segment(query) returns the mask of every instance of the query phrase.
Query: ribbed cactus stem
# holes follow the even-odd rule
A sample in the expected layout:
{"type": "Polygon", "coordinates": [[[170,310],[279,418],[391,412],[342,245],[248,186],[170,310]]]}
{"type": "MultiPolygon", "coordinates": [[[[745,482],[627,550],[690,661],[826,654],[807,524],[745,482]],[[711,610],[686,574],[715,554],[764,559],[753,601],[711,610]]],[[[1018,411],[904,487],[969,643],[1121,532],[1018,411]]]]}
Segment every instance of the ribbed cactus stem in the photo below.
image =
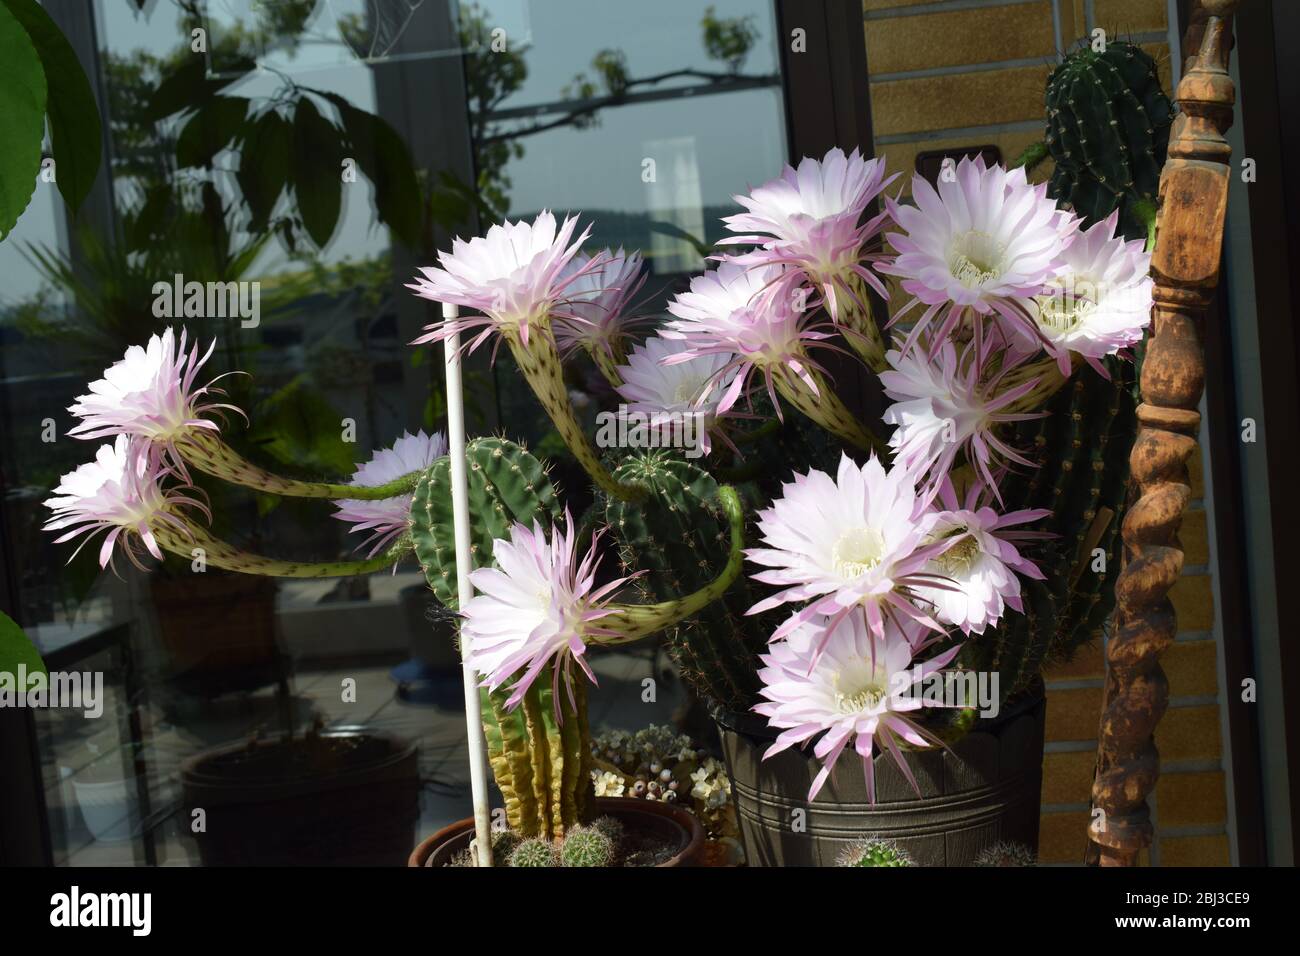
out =
{"type": "Polygon", "coordinates": [[[804,415],[842,440],[864,451],[875,450],[879,455],[890,456],[889,447],[862,424],[842,402],[820,373],[812,369],[808,369],[809,376],[817,386],[816,394],[801,380],[792,375],[775,375],[774,380],[781,397],[804,415]]]}
{"type": "Polygon", "coordinates": [[[370,573],[388,568],[410,551],[411,541],[405,536],[386,552],[371,559],[317,563],[288,561],[270,558],[244,551],[211,535],[207,530],[186,521],[187,535],[168,525],[154,528],[155,537],[162,548],[188,560],[202,560],[205,565],[236,572],[272,577],[313,578],[346,577],[370,573]]]}
{"type": "Polygon", "coordinates": [[[859,276],[853,275],[849,282],[853,295],[839,295],[837,320],[847,332],[844,337],[854,351],[871,370],[878,374],[889,367],[885,357],[886,349],[881,331],[871,312],[866,286],[859,276]]]}
{"type": "Polygon", "coordinates": [[[624,500],[634,500],[641,494],[638,489],[618,483],[601,462],[590,440],[579,423],[571,405],[554,339],[546,326],[530,327],[528,342],[525,346],[514,329],[504,332],[518,366],[568,448],[596,484],[607,493],[624,500]]]}
{"type": "Polygon", "coordinates": [[[599,346],[595,346],[587,350],[591,359],[610,386],[616,389],[624,384],[617,369],[623,360],[621,356],[616,357],[608,350],[599,346]]]}
{"type": "Polygon", "coordinates": [[[382,500],[410,493],[420,477],[421,472],[414,472],[383,485],[367,487],[336,483],[308,482],[285,478],[270,472],[247,460],[223,441],[218,434],[205,429],[192,429],[183,441],[177,442],[177,449],[186,462],[203,472],[233,484],[280,496],[339,500],[382,500]]]}
{"type": "MultiPolygon", "coordinates": [[[[1068,378],[1061,374],[1056,358],[1049,356],[1025,364],[1008,372],[998,384],[998,394],[1010,391],[1028,381],[1036,379],[1037,383],[1029,392],[1001,410],[1009,414],[1020,414],[1040,411],[1046,403],[1066,385],[1068,378]]],[[[1076,366],[1079,361],[1072,356],[1076,366]]]]}
{"type": "Polygon", "coordinates": [[[727,485],[718,488],[718,497],[729,523],[731,539],[730,553],[724,568],[714,580],[695,592],[673,600],[643,605],[611,605],[615,612],[599,620],[601,627],[617,631],[620,636],[599,639],[601,644],[621,644],[640,639],[684,620],[719,598],[733,584],[740,573],[743,564],[744,524],[743,508],[736,490],[727,485]]]}

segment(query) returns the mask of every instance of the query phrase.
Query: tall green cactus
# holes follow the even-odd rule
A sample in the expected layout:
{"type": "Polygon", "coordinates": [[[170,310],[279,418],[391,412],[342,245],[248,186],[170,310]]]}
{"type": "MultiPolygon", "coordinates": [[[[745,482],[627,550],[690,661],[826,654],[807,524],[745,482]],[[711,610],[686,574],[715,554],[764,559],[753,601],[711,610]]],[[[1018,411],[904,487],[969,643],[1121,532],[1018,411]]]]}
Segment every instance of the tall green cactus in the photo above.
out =
{"type": "Polygon", "coordinates": [[[1089,368],[1082,367],[1046,407],[1046,417],[1020,424],[1016,440],[1038,467],[1013,473],[1000,486],[1006,509],[1047,508],[1053,513],[1034,527],[1057,536],[1029,551],[1047,578],[1041,582],[1021,578],[1025,615],[1007,614],[998,626],[966,645],[961,662],[977,670],[998,670],[1003,697],[1030,686],[1046,664],[1068,657],[1100,628],[1114,607],[1113,581],[1120,564],[1120,524],[1125,510],[1129,474],[1128,457],[1136,427],[1136,364],[1108,357],[1104,363],[1112,378],[1108,381],[1089,368]]]}
{"type": "Polygon", "coordinates": [[[1099,53],[1087,45],[1066,57],[1049,76],[1045,94],[1047,113],[1046,146],[1056,166],[1049,185],[1052,197],[1069,202],[1090,226],[1119,208],[1121,229],[1129,238],[1147,237],[1154,218],[1160,174],[1165,159],[1173,113],[1172,104],[1161,87],[1155,63],[1149,55],[1133,44],[1113,39],[1099,53]]]}

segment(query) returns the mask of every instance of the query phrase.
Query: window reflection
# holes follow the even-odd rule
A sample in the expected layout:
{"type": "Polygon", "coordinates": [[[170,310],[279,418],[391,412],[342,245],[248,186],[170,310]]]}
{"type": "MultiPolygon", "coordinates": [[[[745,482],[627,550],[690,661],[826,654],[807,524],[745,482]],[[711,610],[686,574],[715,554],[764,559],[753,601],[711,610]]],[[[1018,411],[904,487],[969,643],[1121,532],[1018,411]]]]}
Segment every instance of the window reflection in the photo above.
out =
{"type": "MultiPolygon", "coordinates": [[[[734,193],[766,178],[787,158],[771,7],[760,0],[656,3],[550,4],[515,0],[455,4],[442,0],[135,0],[93,6],[98,75],[110,162],[85,210],[73,223],[47,189],[0,248],[0,373],[5,524],[21,623],[49,658],[107,675],[107,707],[99,720],[42,713],[37,722],[56,863],[212,863],[194,826],[193,801],[214,799],[194,761],[234,749],[251,780],[290,779],[302,768],[273,750],[281,740],[302,741],[299,755],[365,769],[368,789],[313,802],[352,819],[356,843],[403,848],[468,811],[463,719],[451,630],[414,565],[365,578],[279,582],[193,569],[172,557],[146,576],[121,563],[116,574],[99,571],[93,547],[75,557],[40,531],[48,490],[95,449],[65,436],[67,407],[105,367],[170,324],[215,347],[207,372],[232,374],[222,383],[249,421],[232,417],[226,435],[244,455],[301,477],[342,476],[407,430],[443,428],[438,354],[407,347],[431,308],[402,288],[417,265],[493,220],[534,216],[542,208],[580,212],[594,225],[590,247],[643,249],[651,268],[645,310],[655,312],[672,284],[699,267],[734,193]],[[180,282],[257,284],[257,316],[166,314],[157,285],[180,282]],[[195,56],[194,29],[204,29],[208,48],[195,56]],[[398,828],[378,835],[371,824],[382,816],[398,828]],[[51,418],[57,439],[41,440],[51,418]]],[[[270,554],[326,560],[348,556],[359,542],[323,503],[260,496],[199,478],[228,539],[270,554]]],[[[465,370],[471,431],[502,429],[550,455],[565,487],[562,446],[504,355],[491,367],[483,355],[465,370]]],[[[667,720],[685,693],[673,683],[650,708],[631,687],[668,666],[653,648],[602,656],[593,722],[632,729],[667,720]]],[[[591,390],[590,414],[608,399],[577,366],[574,388],[591,390]]],[[[268,849],[291,863],[312,851],[287,841],[268,849]]]]}

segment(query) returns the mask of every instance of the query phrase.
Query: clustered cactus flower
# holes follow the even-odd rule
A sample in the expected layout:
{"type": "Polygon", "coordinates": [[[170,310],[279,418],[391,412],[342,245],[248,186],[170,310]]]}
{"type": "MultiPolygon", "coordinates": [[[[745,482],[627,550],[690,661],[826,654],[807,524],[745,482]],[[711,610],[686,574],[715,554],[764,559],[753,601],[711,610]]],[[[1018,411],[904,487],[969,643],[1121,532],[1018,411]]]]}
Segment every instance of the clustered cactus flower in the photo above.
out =
{"type": "Polygon", "coordinates": [[[597,791],[722,808],[730,788],[721,766],[685,746],[627,770],[594,743],[588,721],[589,652],[664,632],[687,680],[727,705],[755,709],[778,735],[769,753],[810,744],[823,765],[809,796],[814,797],[843,752],[861,757],[874,800],[873,756],[888,752],[911,778],[902,749],[936,744],[916,683],[971,658],[1010,668],[1037,668],[1052,649],[1006,642],[1012,614],[1072,614],[1043,628],[1072,633],[1098,599],[1067,572],[1097,517],[1103,481],[1083,487],[1054,476],[1052,508],[1027,506],[1006,490],[1049,473],[1054,457],[1088,454],[1087,416],[1109,408],[1105,436],[1120,428],[1128,352],[1150,319],[1149,257],[1108,219],[1089,228],[1019,171],[965,159],[935,187],[916,176],[910,204],[886,197],[883,213],[872,206],[885,187],[884,161],[836,151],[805,161],[738,200],[747,211],[726,221],[735,235],[658,319],[631,314],[643,267],[636,252],[582,252],[592,228],[543,212],[532,222],[506,222],[452,247],[410,285],[417,295],[478,313],[432,322],[414,344],[441,342],[464,330],[469,350],[503,341],[565,444],[595,486],[594,504],[576,519],[564,508],[541,460],[505,437],[475,437],[466,447],[476,597],[458,595],[449,465],[440,436],[405,435],[341,483],[279,477],[242,457],[226,442],[214,385],[197,383],[203,356],[170,331],[128,354],[72,408],[78,437],[113,438],[92,463],[65,477],[49,503],[60,540],[105,532],[101,564],[119,547],[134,561],[202,548],[212,566],[265,575],[320,576],[366,573],[414,554],[437,598],[460,618],[467,662],[482,678],[481,711],[492,769],[519,845],[509,851],[510,866],[554,866],[572,836],[572,860],[592,861],[611,840],[592,827],[597,791]],[[205,506],[191,490],[189,468],[267,493],[334,500],[338,518],[369,535],[360,561],[311,564],[249,554],[211,535],[205,506]],[[656,422],[699,413],[711,440],[699,459],[671,447],[596,449],[574,409],[561,364],[590,359],[625,399],[656,422]],[[860,420],[840,397],[823,360],[845,340],[894,400],[879,424],[860,420]],[[1025,589],[1047,579],[1038,563],[1051,560],[1052,582],[1071,594],[1042,600],[1025,589]],[[868,292],[897,301],[891,317],[873,315],[868,292]],[[1056,520],[1073,536],[1059,548],[1040,524],[1056,520]],[[1080,612],[1070,603],[1075,594],[1094,597],[1080,612]],[[747,543],[746,507],[758,518],[747,543]]]}

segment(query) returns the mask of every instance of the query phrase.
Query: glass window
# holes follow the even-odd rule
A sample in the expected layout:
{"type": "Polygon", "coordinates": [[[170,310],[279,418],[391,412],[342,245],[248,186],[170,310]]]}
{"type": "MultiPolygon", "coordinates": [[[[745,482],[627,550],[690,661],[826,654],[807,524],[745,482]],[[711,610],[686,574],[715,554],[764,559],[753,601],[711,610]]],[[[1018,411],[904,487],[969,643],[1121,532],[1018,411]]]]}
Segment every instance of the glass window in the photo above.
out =
{"type": "MultiPolygon", "coordinates": [[[[247,459],[296,478],[340,480],[407,431],[444,429],[440,351],[407,346],[436,309],[403,287],[453,236],[478,234],[489,222],[571,210],[593,226],[588,251],[608,246],[643,250],[651,270],[643,308],[652,315],[702,262],[701,244],[716,241],[733,194],[772,176],[788,158],[773,10],[764,0],[718,0],[707,12],[693,2],[569,4],[516,0],[456,4],[443,0],[180,0],[80,6],[97,41],[82,63],[100,91],[108,164],[75,219],[51,188],[40,188],[16,231],[0,245],[0,466],[9,572],[19,599],[15,616],[54,667],[102,678],[102,714],[48,709],[36,717],[56,863],[401,862],[419,839],[470,811],[460,679],[449,627],[413,562],[374,574],[306,581],[237,576],[172,557],[100,569],[96,544],[77,553],[41,530],[51,489],[98,445],[69,436],[68,406],[124,352],[171,326],[213,351],[202,375],[224,375],[224,435],[247,459]],[[310,795],[296,794],[305,767],[338,769],[310,795]],[[259,794],[280,802],[280,812],[258,812],[259,794]]],[[[248,492],[195,475],[218,520],[213,533],[250,551],[290,560],[353,561],[362,538],[331,517],[330,503],[248,492]]],[[[563,479],[562,444],[506,356],[476,355],[465,370],[470,432],[502,431],[552,455],[563,479]]],[[[599,725],[633,729],[667,719],[686,693],[670,681],[652,705],[624,687],[669,667],[655,647],[602,655],[591,717],[599,725]]],[[[575,389],[591,388],[592,408],[609,398],[576,367],[575,389]]]]}

